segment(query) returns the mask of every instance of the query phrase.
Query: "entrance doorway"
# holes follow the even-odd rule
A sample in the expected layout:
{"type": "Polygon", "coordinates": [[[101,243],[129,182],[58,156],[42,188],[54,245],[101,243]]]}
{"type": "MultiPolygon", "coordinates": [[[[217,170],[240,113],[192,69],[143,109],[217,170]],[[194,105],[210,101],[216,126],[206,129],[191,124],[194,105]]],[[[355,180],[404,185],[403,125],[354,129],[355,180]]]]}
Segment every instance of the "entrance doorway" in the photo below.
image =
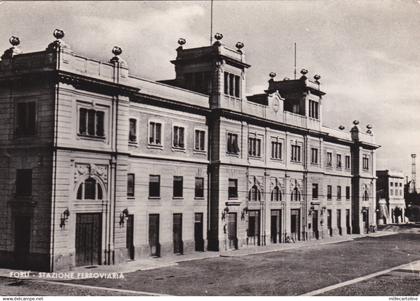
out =
{"type": "Polygon", "coordinates": [[[14,225],[15,229],[14,234],[14,247],[15,263],[16,267],[21,268],[25,268],[29,266],[30,260],[30,248],[31,226],[31,218],[28,216],[15,216],[15,221],[14,225]]]}
{"type": "Polygon", "coordinates": [[[160,256],[160,252],[159,233],[159,214],[149,214],[149,240],[150,252],[151,256],[158,257],[160,256]]]}
{"type": "Polygon", "coordinates": [[[296,240],[300,240],[300,209],[291,209],[291,235],[292,239],[296,240]]]}
{"type": "Polygon", "coordinates": [[[368,208],[364,208],[362,211],[363,217],[363,233],[368,233],[369,231],[369,210],[368,208]]]}
{"type": "Polygon", "coordinates": [[[319,239],[319,235],[318,218],[318,210],[314,210],[312,213],[312,226],[313,236],[315,239],[319,239]]]}
{"type": "Polygon", "coordinates": [[[332,235],[332,211],[333,210],[329,209],[327,211],[327,225],[328,233],[331,237],[332,235]]]}
{"type": "Polygon", "coordinates": [[[271,210],[271,243],[280,243],[281,241],[281,232],[282,234],[281,227],[281,210],[271,210]]]}
{"type": "Polygon", "coordinates": [[[194,230],[195,252],[196,251],[204,251],[204,247],[203,230],[203,213],[195,213],[194,230]]]}
{"type": "Polygon", "coordinates": [[[351,234],[350,216],[350,210],[348,209],[346,209],[346,222],[347,234],[351,234]]]}
{"type": "Polygon", "coordinates": [[[132,260],[134,259],[134,239],[133,241],[134,233],[134,215],[128,215],[127,218],[126,238],[126,246],[129,258],[132,260]]]}
{"type": "Polygon", "coordinates": [[[95,265],[100,264],[101,260],[101,245],[102,223],[101,213],[77,213],[76,216],[76,266],[95,265]]]}
{"type": "Polygon", "coordinates": [[[173,214],[173,241],[174,253],[177,254],[182,254],[183,252],[182,230],[182,214],[178,213],[177,214],[173,214]]]}
{"type": "Polygon", "coordinates": [[[231,249],[236,249],[238,248],[237,241],[237,213],[228,213],[228,248],[231,249]]]}
{"type": "Polygon", "coordinates": [[[341,209],[337,209],[337,227],[339,235],[342,235],[341,218],[341,209]]]}
{"type": "Polygon", "coordinates": [[[249,210],[248,213],[248,234],[248,244],[255,245],[260,245],[260,211],[258,210],[249,210]]]}

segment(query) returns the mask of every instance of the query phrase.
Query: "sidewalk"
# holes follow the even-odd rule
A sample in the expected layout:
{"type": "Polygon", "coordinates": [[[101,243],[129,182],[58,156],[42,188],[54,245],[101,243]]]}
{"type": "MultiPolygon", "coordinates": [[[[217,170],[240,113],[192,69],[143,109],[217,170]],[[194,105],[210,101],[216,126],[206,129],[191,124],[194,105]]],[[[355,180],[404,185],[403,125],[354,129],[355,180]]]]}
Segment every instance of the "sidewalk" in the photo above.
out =
{"type": "MultiPolygon", "coordinates": [[[[60,273],[70,272],[77,273],[129,273],[141,270],[142,271],[172,266],[176,266],[180,262],[219,257],[235,257],[274,252],[293,249],[306,248],[319,245],[331,244],[349,241],[367,236],[370,237],[378,237],[388,235],[397,234],[397,232],[385,231],[381,231],[367,234],[357,234],[334,237],[330,237],[319,240],[299,241],[295,243],[283,243],[264,246],[246,247],[238,250],[220,251],[209,251],[198,253],[182,255],[178,255],[158,258],[144,258],[115,265],[100,265],[92,267],[77,267],[70,271],[64,271],[60,273]]],[[[20,270],[4,269],[0,269],[0,277],[10,277],[11,272],[16,273],[20,270]]],[[[31,272],[32,276],[36,277],[39,274],[36,272],[31,272]]],[[[53,280],[61,280],[59,279],[50,279],[53,280]]]]}

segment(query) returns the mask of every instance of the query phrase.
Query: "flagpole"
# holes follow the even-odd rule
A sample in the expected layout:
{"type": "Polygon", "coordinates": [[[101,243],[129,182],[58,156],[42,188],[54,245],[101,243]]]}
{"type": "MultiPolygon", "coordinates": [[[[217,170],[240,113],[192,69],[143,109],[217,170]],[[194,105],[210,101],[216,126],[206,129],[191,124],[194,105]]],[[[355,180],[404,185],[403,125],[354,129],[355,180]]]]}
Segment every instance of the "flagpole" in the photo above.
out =
{"type": "Polygon", "coordinates": [[[296,69],[296,41],[294,44],[294,78],[295,80],[297,76],[296,69]]]}
{"type": "Polygon", "coordinates": [[[213,36],[212,31],[213,33],[213,0],[211,0],[211,13],[210,28],[210,45],[212,45],[213,36]]]}

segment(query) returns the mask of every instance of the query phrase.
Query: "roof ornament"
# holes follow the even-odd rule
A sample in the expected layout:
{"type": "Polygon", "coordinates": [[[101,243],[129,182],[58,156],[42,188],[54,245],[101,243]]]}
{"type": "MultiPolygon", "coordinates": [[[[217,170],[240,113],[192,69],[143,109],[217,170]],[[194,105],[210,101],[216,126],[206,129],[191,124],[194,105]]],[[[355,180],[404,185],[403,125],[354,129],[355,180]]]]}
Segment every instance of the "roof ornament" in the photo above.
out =
{"type": "Polygon", "coordinates": [[[305,80],[307,79],[306,75],[308,72],[308,70],[304,68],[303,69],[302,68],[300,72],[302,75],[300,79],[305,80]]]}
{"type": "Polygon", "coordinates": [[[239,42],[236,43],[235,47],[236,47],[238,52],[242,54],[242,50],[240,50],[244,47],[244,43],[239,41],[239,42]]]}
{"type": "Polygon", "coordinates": [[[341,125],[339,127],[340,130],[344,130],[345,128],[345,126],[341,125]]]}
{"type": "Polygon", "coordinates": [[[179,46],[178,48],[182,49],[183,45],[187,44],[186,43],[186,39],[184,38],[179,38],[177,44],[178,42],[179,46]]]}
{"type": "Polygon", "coordinates": [[[64,38],[65,34],[63,30],[59,29],[55,29],[53,32],[53,36],[57,39],[56,40],[49,44],[47,48],[47,51],[59,51],[66,48],[70,48],[62,39],[64,38]]]}
{"type": "Polygon", "coordinates": [[[270,72],[269,75],[270,78],[273,79],[276,77],[276,73],[274,72],[270,72]]]}
{"type": "Polygon", "coordinates": [[[289,81],[291,79],[288,77],[284,77],[283,81],[289,81]]]}
{"type": "Polygon", "coordinates": [[[126,62],[120,57],[119,57],[122,53],[123,52],[121,47],[117,46],[115,46],[112,48],[112,52],[114,56],[115,57],[111,58],[110,63],[114,63],[112,64],[119,63],[121,65],[126,65],[126,62]]]}
{"type": "Polygon", "coordinates": [[[373,126],[370,124],[369,123],[366,127],[367,129],[366,133],[370,135],[373,135],[373,131],[372,130],[373,126]]]}
{"type": "Polygon", "coordinates": [[[356,127],[359,123],[359,121],[358,120],[354,120],[353,123],[356,127]]]}
{"type": "Polygon", "coordinates": [[[14,56],[22,53],[22,51],[19,46],[20,44],[20,40],[19,38],[15,36],[11,36],[9,39],[9,43],[13,46],[11,48],[7,49],[1,57],[1,59],[10,59],[14,56]]]}
{"type": "Polygon", "coordinates": [[[319,80],[321,79],[321,76],[319,74],[315,74],[317,75],[314,75],[315,83],[317,83],[319,86],[320,82],[319,80]]]}
{"type": "Polygon", "coordinates": [[[219,33],[216,33],[214,36],[214,37],[216,40],[214,43],[214,45],[219,46],[221,46],[221,44],[220,40],[224,39],[223,38],[223,34],[219,33]]]}

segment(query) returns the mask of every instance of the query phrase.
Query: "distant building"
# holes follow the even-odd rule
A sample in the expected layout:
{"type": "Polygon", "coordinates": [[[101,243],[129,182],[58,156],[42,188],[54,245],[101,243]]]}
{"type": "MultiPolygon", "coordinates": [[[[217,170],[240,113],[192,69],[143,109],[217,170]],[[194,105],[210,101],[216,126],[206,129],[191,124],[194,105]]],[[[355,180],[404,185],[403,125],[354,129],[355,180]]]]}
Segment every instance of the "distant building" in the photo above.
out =
{"type": "Polygon", "coordinates": [[[404,196],[404,176],[402,172],[386,170],[376,170],[377,182],[377,199],[379,212],[378,216],[378,224],[404,223],[406,220],[405,214],[406,206],[404,196]]]}
{"type": "Polygon", "coordinates": [[[356,120],[350,131],[325,127],[322,122],[324,101],[318,75],[309,80],[305,69],[299,79],[276,81],[271,73],[267,91],[251,96],[245,96],[247,65],[241,42],[233,50],[222,44],[219,33],[213,46],[184,49],[185,40],[180,39],[175,64],[176,79],[157,82],[133,76],[121,56],[121,48],[115,47],[110,62],[102,62],[75,54],[62,40],[63,32],[55,31],[55,40],[44,51],[20,54],[18,38],[11,38],[12,47],[5,52],[0,62],[0,213],[0,266],[51,270],[70,269],[75,266],[118,263],[145,257],[168,256],[208,250],[223,250],[281,243],[292,240],[308,240],[369,231],[369,227],[376,224],[376,145],[370,125],[363,131],[356,120]]]}

